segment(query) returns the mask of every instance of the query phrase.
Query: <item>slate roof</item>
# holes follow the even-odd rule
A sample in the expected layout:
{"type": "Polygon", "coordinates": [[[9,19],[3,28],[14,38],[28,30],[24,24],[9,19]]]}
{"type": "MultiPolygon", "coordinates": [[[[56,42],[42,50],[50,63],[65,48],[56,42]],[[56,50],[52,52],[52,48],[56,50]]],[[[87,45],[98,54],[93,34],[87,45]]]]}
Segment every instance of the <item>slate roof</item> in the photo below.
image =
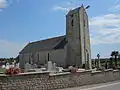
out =
{"type": "Polygon", "coordinates": [[[51,38],[44,40],[34,42],[30,43],[27,44],[29,45],[26,45],[20,53],[20,54],[25,53],[29,53],[41,51],[44,51],[56,49],[63,49],[67,42],[66,40],[66,36],[64,36],[66,35],[62,36],[51,38]]]}

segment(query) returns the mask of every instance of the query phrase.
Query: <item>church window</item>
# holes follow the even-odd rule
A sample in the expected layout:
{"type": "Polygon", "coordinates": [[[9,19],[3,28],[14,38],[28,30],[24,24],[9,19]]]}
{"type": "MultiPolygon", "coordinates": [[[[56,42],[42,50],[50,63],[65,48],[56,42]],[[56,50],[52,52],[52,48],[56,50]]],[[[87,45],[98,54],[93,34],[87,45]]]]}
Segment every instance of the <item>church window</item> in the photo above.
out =
{"type": "Polygon", "coordinates": [[[71,25],[72,27],[73,25],[73,20],[72,18],[71,25]]]}
{"type": "Polygon", "coordinates": [[[85,18],[84,20],[84,27],[85,25],[85,18]]]}
{"type": "Polygon", "coordinates": [[[73,17],[73,14],[70,16],[73,17]]]}
{"type": "Polygon", "coordinates": [[[49,60],[49,52],[48,54],[48,62],[49,60]]]}

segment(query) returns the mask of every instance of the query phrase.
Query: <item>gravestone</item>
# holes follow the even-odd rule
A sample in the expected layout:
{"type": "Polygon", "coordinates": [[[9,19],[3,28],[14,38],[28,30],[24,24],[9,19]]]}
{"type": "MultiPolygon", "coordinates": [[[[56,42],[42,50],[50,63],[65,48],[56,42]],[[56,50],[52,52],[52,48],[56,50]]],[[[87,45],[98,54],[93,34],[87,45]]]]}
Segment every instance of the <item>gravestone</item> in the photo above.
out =
{"type": "Polygon", "coordinates": [[[19,68],[19,63],[16,63],[15,67],[18,68],[19,68]]]}
{"type": "Polygon", "coordinates": [[[12,63],[11,67],[15,67],[15,62],[12,62],[12,63]]]}
{"type": "Polygon", "coordinates": [[[53,73],[58,71],[57,68],[58,70],[56,63],[52,63],[52,61],[48,61],[47,68],[48,71],[53,72],[53,73]]]}
{"type": "Polygon", "coordinates": [[[47,68],[48,71],[52,71],[53,66],[52,65],[52,61],[48,61],[47,68]]]}
{"type": "Polygon", "coordinates": [[[56,71],[57,67],[56,63],[53,63],[52,67],[52,71],[56,72],[57,70],[56,71]]]}
{"type": "Polygon", "coordinates": [[[63,67],[57,67],[56,70],[58,72],[63,72],[63,67]]]}
{"type": "Polygon", "coordinates": [[[31,64],[27,63],[25,65],[25,71],[27,71],[31,69],[32,69],[31,64]]]}
{"type": "Polygon", "coordinates": [[[33,69],[37,69],[37,65],[35,64],[31,67],[33,67],[33,69]]]}
{"type": "Polygon", "coordinates": [[[4,68],[9,69],[10,68],[10,64],[8,63],[6,63],[6,67],[4,68]]]}
{"type": "Polygon", "coordinates": [[[6,68],[5,65],[2,65],[2,68],[6,68]]]}

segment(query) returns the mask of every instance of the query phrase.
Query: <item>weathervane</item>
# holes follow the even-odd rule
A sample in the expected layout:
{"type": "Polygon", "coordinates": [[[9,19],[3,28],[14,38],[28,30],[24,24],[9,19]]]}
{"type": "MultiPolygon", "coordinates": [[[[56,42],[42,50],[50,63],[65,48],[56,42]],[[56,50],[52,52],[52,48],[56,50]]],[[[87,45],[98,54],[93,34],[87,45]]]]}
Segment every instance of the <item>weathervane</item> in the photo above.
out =
{"type": "Polygon", "coordinates": [[[91,6],[89,5],[88,5],[84,8],[87,9],[91,6]]]}

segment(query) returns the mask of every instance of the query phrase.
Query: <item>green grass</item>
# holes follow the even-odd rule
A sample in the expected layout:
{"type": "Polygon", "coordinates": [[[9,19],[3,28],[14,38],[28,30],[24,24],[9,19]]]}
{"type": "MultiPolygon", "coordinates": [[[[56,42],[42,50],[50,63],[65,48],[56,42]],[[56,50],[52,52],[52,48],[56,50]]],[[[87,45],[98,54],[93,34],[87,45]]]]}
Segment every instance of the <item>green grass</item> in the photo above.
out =
{"type": "Polygon", "coordinates": [[[4,73],[5,71],[5,69],[4,68],[0,68],[0,73],[4,73]]]}

